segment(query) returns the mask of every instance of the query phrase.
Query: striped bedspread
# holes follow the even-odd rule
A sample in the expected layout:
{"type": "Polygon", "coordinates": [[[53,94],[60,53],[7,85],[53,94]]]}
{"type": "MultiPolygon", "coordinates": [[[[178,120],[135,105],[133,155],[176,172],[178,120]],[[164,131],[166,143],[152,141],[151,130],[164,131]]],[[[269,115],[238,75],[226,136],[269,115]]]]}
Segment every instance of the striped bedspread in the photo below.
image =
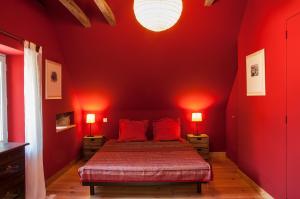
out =
{"type": "Polygon", "coordinates": [[[190,144],[185,141],[179,142],[180,141],[157,142],[153,141],[141,142],[118,142],[115,140],[110,140],[103,146],[101,150],[94,155],[86,164],[78,170],[79,175],[82,182],[113,182],[117,183],[130,182],[207,182],[211,180],[211,167],[193,148],[190,144]]]}

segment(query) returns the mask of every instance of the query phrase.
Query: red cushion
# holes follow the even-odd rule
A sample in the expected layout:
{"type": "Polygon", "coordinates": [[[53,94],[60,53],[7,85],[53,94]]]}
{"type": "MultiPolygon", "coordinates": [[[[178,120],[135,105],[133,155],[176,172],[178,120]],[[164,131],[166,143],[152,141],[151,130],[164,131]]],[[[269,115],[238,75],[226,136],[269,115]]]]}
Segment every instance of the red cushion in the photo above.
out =
{"type": "Polygon", "coordinates": [[[177,140],[180,140],[180,120],[178,119],[165,118],[154,122],[153,123],[153,130],[154,140],[157,141],[177,140]]]}
{"type": "Polygon", "coordinates": [[[147,140],[146,133],[148,125],[148,121],[147,120],[139,121],[134,121],[123,119],[121,119],[119,125],[119,137],[118,141],[123,141],[121,142],[128,141],[145,141],[147,140]]]}

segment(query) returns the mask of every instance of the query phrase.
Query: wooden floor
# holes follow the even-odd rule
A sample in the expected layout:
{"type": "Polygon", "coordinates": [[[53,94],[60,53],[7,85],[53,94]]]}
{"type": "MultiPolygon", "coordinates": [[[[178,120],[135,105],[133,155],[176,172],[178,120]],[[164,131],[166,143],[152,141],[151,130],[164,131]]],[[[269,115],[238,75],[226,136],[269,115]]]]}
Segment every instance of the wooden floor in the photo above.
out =
{"type": "Polygon", "coordinates": [[[262,198],[251,185],[247,180],[242,177],[233,163],[224,157],[222,158],[215,158],[211,160],[214,174],[214,180],[207,184],[202,184],[202,194],[198,194],[196,191],[196,185],[189,184],[164,186],[144,187],[129,187],[125,186],[119,187],[118,186],[112,187],[99,187],[95,188],[96,193],[95,196],[89,196],[89,187],[85,187],[81,186],[77,172],[77,169],[84,163],[79,162],[50,184],[47,188],[47,195],[56,195],[55,199],[82,199],[89,198],[93,199],[104,198],[121,198],[123,199],[128,198],[132,199],[147,198],[145,199],[154,198],[178,198],[203,199],[220,198],[233,199],[237,198],[242,199],[257,199],[262,198]]]}

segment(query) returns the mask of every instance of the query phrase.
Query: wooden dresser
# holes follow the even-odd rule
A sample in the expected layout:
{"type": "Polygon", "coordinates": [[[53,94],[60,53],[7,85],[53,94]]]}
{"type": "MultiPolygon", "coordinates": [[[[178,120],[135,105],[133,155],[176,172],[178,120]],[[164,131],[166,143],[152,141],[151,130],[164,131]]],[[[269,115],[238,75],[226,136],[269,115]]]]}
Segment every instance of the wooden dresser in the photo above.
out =
{"type": "Polygon", "coordinates": [[[103,136],[92,136],[94,137],[85,136],[83,140],[83,159],[86,161],[90,159],[102,146],[105,142],[105,137],[103,136]]]}
{"type": "Polygon", "coordinates": [[[187,141],[191,143],[193,146],[204,159],[207,160],[209,159],[209,136],[205,134],[195,135],[191,134],[187,134],[187,141]]]}
{"type": "Polygon", "coordinates": [[[0,142],[0,198],[6,199],[7,198],[19,198],[17,199],[25,198],[25,146],[28,144],[20,143],[4,143],[0,142]]]}

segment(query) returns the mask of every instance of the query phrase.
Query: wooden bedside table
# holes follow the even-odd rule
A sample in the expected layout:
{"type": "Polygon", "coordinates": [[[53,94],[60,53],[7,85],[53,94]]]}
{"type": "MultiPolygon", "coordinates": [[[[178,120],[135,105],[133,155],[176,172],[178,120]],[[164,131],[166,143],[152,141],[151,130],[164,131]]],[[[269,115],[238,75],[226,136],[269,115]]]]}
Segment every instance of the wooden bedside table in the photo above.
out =
{"type": "Polygon", "coordinates": [[[85,136],[83,139],[83,159],[86,161],[90,159],[102,146],[105,142],[105,137],[103,136],[97,136],[91,137],[85,136]]]}
{"type": "Polygon", "coordinates": [[[209,159],[209,136],[205,134],[195,135],[191,134],[187,134],[187,141],[191,143],[193,146],[204,159],[207,160],[209,159]]]}

